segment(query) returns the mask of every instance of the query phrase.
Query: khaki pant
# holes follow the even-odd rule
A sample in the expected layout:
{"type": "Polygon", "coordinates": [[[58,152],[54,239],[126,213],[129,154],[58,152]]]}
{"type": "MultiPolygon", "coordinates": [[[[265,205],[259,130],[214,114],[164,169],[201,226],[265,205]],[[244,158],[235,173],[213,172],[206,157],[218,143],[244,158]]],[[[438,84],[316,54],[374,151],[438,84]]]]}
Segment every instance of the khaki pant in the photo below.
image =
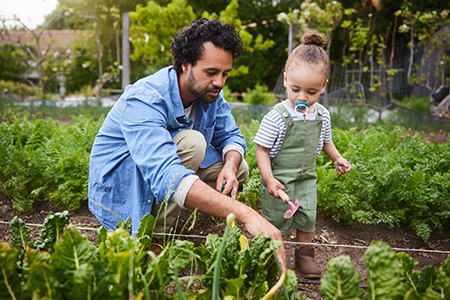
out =
{"type": "MultiPolygon", "coordinates": [[[[210,186],[215,189],[218,176],[224,165],[223,161],[218,162],[205,169],[201,169],[200,166],[204,158],[206,150],[206,143],[204,137],[200,132],[193,130],[183,130],[172,140],[177,144],[178,149],[177,154],[180,158],[182,165],[189,169],[193,170],[200,179],[210,186]]],[[[176,203],[170,202],[159,204],[153,203],[151,214],[156,217],[158,215],[155,228],[154,233],[158,233],[154,238],[163,238],[162,233],[169,233],[173,223],[177,218],[181,209],[176,203]],[[161,207],[161,211],[158,214],[161,207]]],[[[243,185],[247,179],[249,174],[248,166],[246,161],[242,159],[237,172],[237,180],[239,181],[239,185],[243,185]]]]}

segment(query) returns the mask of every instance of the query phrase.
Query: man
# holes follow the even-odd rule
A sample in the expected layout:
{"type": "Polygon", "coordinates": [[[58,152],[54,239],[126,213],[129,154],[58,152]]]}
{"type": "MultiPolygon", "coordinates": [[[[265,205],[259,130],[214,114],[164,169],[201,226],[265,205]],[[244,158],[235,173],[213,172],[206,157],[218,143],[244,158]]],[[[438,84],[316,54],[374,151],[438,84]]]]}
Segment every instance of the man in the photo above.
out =
{"type": "MultiPolygon", "coordinates": [[[[162,205],[155,232],[167,232],[165,224],[171,224],[178,214],[180,207],[186,207],[224,219],[230,213],[234,213],[237,220],[244,222],[247,229],[253,235],[263,232],[274,239],[282,241],[280,232],[251,208],[236,200],[237,189],[248,178],[248,167],[244,159],[246,147],[245,140],[235,122],[228,104],[224,99],[222,90],[234,59],[240,55],[243,49],[242,40],[232,25],[221,23],[218,19],[210,20],[203,18],[192,22],[190,27],[180,31],[174,38],[171,49],[174,59],[174,64],[138,81],[127,88],[109,113],[97,135],[91,152],[89,184],[89,208],[105,228],[112,230],[119,221],[131,216],[133,233],[137,232],[141,218],[150,212],[156,216],[162,205]],[[169,202],[166,209],[163,203],[166,198],[169,202]]],[[[285,254],[283,247],[278,250],[283,268],[285,268],[285,254]]]]}

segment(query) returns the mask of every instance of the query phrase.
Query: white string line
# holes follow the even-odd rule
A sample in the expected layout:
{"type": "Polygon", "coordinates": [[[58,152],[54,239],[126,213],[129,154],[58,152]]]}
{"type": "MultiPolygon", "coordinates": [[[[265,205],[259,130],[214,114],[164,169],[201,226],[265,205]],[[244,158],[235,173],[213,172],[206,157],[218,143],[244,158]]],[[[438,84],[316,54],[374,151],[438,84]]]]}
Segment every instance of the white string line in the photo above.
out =
{"type": "MultiPolygon", "coordinates": [[[[336,244],[307,243],[287,241],[283,241],[284,244],[302,245],[306,245],[328,247],[352,248],[363,249],[367,249],[370,247],[368,246],[344,245],[336,244]]],[[[394,251],[415,252],[422,252],[444,254],[450,254],[450,251],[434,250],[421,249],[401,248],[397,248],[391,247],[394,251]]],[[[175,234],[154,233],[155,236],[168,236],[184,238],[195,238],[206,239],[206,236],[199,235],[195,235],[175,234]]],[[[80,227],[76,227],[79,230],[96,231],[100,230],[98,228],[80,227]]],[[[43,227],[43,224],[36,224],[26,223],[27,226],[43,227]]],[[[10,224],[11,222],[0,221],[0,224],[10,224]]],[[[247,240],[252,241],[252,238],[247,240]]]]}

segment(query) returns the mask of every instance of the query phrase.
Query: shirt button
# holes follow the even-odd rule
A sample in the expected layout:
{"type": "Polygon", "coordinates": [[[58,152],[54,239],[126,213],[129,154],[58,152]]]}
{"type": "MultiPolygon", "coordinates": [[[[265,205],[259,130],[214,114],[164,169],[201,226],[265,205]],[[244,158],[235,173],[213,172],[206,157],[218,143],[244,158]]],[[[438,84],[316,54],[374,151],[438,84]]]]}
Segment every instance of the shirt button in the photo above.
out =
{"type": "Polygon", "coordinates": [[[287,118],[289,116],[288,112],[284,112],[283,115],[284,118],[287,118]]]}
{"type": "Polygon", "coordinates": [[[153,200],[148,200],[148,203],[151,203],[152,201],[153,200]]]}
{"type": "Polygon", "coordinates": [[[295,125],[291,122],[289,122],[288,126],[291,128],[295,125]]]}

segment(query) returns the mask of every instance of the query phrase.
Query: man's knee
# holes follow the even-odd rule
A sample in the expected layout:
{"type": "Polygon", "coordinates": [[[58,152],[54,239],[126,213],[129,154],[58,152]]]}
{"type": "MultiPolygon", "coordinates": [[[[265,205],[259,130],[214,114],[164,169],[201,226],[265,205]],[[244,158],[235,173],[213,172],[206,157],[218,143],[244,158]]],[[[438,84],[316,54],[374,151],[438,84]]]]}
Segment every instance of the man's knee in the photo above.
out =
{"type": "Polygon", "coordinates": [[[189,169],[196,171],[199,167],[203,160],[206,152],[206,142],[204,136],[199,132],[195,130],[184,130],[175,136],[173,140],[177,145],[177,154],[180,158],[182,165],[189,169]]]}

